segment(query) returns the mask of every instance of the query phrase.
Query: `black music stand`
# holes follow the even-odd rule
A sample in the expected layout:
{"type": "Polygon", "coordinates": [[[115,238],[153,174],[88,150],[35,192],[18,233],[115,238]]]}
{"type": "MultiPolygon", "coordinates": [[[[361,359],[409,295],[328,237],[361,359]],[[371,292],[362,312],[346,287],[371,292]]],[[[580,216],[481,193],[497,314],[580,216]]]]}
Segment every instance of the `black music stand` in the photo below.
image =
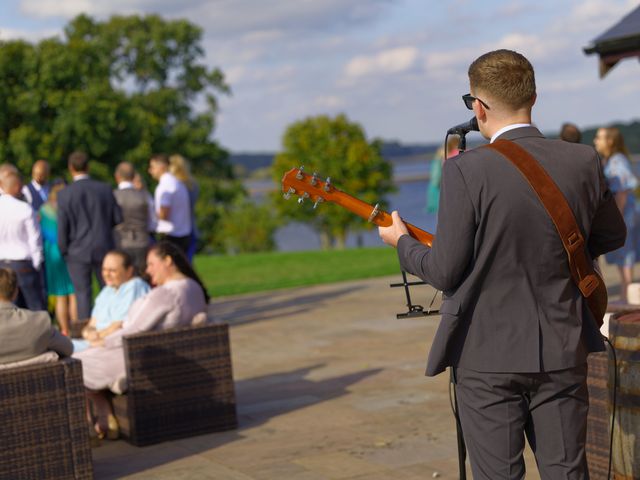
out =
{"type": "MultiPolygon", "coordinates": [[[[399,313],[396,315],[397,319],[403,318],[424,317],[422,316],[439,315],[439,309],[432,309],[430,304],[426,311],[425,311],[423,306],[416,304],[414,305],[411,300],[410,290],[409,287],[416,285],[426,285],[426,282],[420,281],[409,282],[405,271],[401,270],[403,281],[402,283],[396,283],[390,284],[390,288],[400,287],[404,287],[407,303],[408,311],[403,313],[399,313]]],[[[431,303],[433,305],[433,299],[431,303]]]]}

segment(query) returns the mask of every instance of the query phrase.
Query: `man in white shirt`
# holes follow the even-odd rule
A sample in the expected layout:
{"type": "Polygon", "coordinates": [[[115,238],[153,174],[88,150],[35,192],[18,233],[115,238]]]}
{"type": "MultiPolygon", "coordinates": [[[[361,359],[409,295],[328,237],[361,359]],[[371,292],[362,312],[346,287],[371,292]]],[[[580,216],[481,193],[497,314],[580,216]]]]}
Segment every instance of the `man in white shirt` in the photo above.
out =
{"type": "Polygon", "coordinates": [[[9,173],[13,172],[14,173],[19,173],[17,169],[13,164],[7,162],[5,163],[0,164],[0,195],[4,194],[4,192],[2,188],[2,181],[5,176],[9,173]]]}
{"type": "Polygon", "coordinates": [[[50,188],[49,181],[50,168],[47,160],[38,160],[33,164],[32,171],[32,180],[22,187],[22,194],[29,204],[31,204],[34,210],[38,211],[43,204],[47,201],[50,188]]]}
{"type": "Polygon", "coordinates": [[[159,182],[155,192],[155,205],[158,221],[156,232],[163,238],[175,244],[186,254],[190,241],[190,236],[192,228],[191,215],[191,208],[188,190],[185,185],[169,172],[169,162],[167,156],[163,154],[157,154],[150,158],[149,172],[153,178],[159,182]]]}
{"type": "Polygon", "coordinates": [[[39,270],[43,262],[42,243],[40,229],[35,212],[28,203],[17,199],[21,196],[22,182],[18,173],[8,172],[2,177],[1,184],[4,194],[0,196],[0,267],[9,268],[16,272],[18,279],[19,292],[16,302],[17,307],[33,310],[47,310],[39,270]]]}

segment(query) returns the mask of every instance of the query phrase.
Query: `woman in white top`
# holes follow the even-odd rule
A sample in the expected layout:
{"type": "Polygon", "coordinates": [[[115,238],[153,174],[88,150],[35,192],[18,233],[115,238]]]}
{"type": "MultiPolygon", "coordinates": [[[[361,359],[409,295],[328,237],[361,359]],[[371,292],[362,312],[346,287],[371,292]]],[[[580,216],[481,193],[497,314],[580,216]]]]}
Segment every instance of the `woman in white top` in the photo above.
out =
{"type": "MultiPolygon", "coordinates": [[[[134,302],[123,322],[122,328],[104,338],[100,343],[74,355],[83,362],[83,378],[89,400],[93,402],[97,419],[94,427],[98,437],[118,438],[118,428],[111,405],[105,391],[107,389],[119,394],[126,390],[126,373],[122,337],[144,331],[157,330],[189,325],[195,315],[206,310],[209,297],[201,281],[182,252],[174,244],[164,241],[151,247],[147,257],[147,271],[154,287],[148,294],[134,302]]],[[[89,407],[86,413],[90,422],[94,422],[89,407]]]]}

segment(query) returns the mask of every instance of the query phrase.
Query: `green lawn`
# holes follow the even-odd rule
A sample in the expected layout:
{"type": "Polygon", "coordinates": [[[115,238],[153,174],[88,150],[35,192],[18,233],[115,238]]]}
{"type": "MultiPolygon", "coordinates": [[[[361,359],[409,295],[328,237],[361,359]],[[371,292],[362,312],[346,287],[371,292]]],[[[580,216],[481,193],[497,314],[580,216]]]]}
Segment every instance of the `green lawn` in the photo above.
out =
{"type": "Polygon", "coordinates": [[[395,249],[388,247],[348,249],[335,251],[276,252],[230,256],[195,256],[195,267],[213,297],[327,283],[398,274],[400,270],[395,249]]]}

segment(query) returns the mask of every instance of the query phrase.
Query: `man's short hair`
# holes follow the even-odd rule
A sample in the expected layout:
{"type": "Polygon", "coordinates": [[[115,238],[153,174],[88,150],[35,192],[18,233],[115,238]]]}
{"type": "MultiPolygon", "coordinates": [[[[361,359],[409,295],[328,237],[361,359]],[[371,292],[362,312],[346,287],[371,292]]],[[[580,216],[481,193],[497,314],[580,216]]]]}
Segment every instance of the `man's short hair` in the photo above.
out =
{"type": "Polygon", "coordinates": [[[11,192],[12,190],[19,191],[23,184],[21,175],[16,171],[9,171],[0,176],[0,185],[2,189],[6,192],[11,192]]]}
{"type": "Polygon", "coordinates": [[[560,138],[565,141],[573,143],[580,143],[581,139],[581,133],[577,126],[571,123],[564,123],[561,128],[560,134],[560,138]]]}
{"type": "Polygon", "coordinates": [[[125,181],[129,181],[129,182],[133,181],[135,174],[135,169],[132,163],[124,161],[126,162],[121,162],[117,165],[115,173],[119,178],[125,181]]]}
{"type": "Polygon", "coordinates": [[[150,157],[150,161],[161,163],[168,167],[170,163],[167,155],[163,153],[156,153],[150,157]]]}
{"type": "Polygon", "coordinates": [[[2,177],[8,173],[18,173],[18,169],[13,164],[7,162],[0,164],[0,181],[2,177]]]}
{"type": "Polygon", "coordinates": [[[17,277],[16,273],[12,269],[6,268],[0,268],[0,298],[7,300],[12,301],[15,294],[18,288],[17,277]]]}
{"type": "Polygon", "coordinates": [[[472,90],[485,93],[509,108],[516,110],[532,104],[536,93],[534,69],[530,63],[523,55],[511,50],[502,49],[489,52],[476,59],[469,67],[468,74],[472,90]]]}
{"type": "Polygon", "coordinates": [[[50,166],[48,162],[43,159],[39,159],[33,163],[32,168],[32,174],[36,169],[38,167],[43,167],[46,171],[48,175],[50,172],[50,166]]]}
{"type": "Polygon", "coordinates": [[[81,151],[75,151],[69,155],[68,160],[68,164],[74,171],[79,172],[87,172],[88,170],[89,159],[86,153],[81,151]]]}

